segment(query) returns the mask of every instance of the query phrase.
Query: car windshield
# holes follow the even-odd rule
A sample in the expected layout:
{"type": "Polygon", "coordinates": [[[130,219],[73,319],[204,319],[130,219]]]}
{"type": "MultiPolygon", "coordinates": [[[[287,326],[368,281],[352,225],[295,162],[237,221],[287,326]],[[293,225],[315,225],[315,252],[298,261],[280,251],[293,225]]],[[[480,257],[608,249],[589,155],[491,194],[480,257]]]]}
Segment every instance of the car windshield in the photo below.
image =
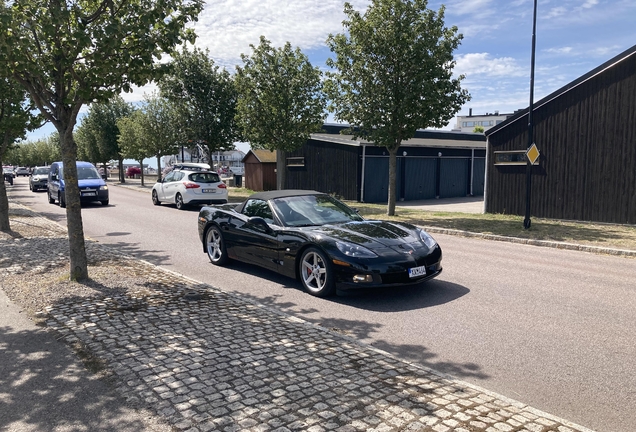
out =
{"type": "Polygon", "coordinates": [[[100,179],[101,178],[97,170],[93,167],[79,167],[77,168],[78,176],[78,180],[96,179],[100,179]]]}
{"type": "Polygon", "coordinates": [[[361,221],[364,219],[352,209],[336,199],[328,195],[305,195],[273,199],[273,206],[281,219],[286,226],[312,226],[355,221],[361,221]]]}
{"type": "Polygon", "coordinates": [[[45,167],[43,168],[38,168],[32,173],[35,175],[44,175],[48,174],[49,170],[49,168],[45,168],[45,167]]]}

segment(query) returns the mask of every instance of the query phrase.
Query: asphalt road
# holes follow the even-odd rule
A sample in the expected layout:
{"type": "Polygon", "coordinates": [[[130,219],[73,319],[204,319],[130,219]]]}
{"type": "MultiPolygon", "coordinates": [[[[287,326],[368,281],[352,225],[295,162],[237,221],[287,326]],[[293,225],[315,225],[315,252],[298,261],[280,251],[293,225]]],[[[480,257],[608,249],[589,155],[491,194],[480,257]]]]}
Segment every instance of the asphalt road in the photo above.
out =
{"type": "MultiPolygon", "coordinates": [[[[299,282],[239,262],[222,269],[211,265],[202,250],[196,230],[197,210],[179,211],[168,205],[152,206],[150,193],[111,186],[111,205],[103,207],[98,203],[82,208],[85,235],[135,256],[169,269],[338,331],[409,360],[452,375],[600,432],[633,432],[636,428],[636,336],[636,260],[625,258],[442,235],[435,236],[444,250],[444,271],[438,279],[412,287],[377,291],[319,300],[304,293],[299,282]]],[[[65,210],[47,203],[46,193],[30,193],[25,179],[19,179],[13,187],[8,187],[10,197],[65,225],[65,210]]]]}

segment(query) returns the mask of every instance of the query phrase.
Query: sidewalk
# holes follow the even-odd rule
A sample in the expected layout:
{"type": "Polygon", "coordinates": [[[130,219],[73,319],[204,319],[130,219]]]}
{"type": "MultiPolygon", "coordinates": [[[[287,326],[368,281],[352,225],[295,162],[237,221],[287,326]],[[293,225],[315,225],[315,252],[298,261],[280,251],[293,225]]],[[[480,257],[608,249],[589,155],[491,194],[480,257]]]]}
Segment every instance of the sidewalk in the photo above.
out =
{"type": "MultiPolygon", "coordinates": [[[[349,338],[183,276],[118,253],[104,245],[88,242],[89,260],[116,272],[119,294],[105,289],[113,281],[96,280],[107,295],[67,298],[46,308],[43,319],[48,330],[34,328],[19,312],[19,307],[1,297],[0,373],[0,430],[14,431],[87,430],[159,430],[159,419],[179,431],[386,431],[587,432],[585,428],[487,390],[397,358],[349,338]],[[86,372],[56,339],[72,347],[80,347],[110,374],[107,384],[86,372]],[[75,405],[78,414],[66,413],[75,405]]],[[[0,238],[0,280],[5,291],[6,280],[26,280],[68,263],[61,249],[65,238],[51,235],[50,222],[21,208],[24,215],[11,223],[29,223],[33,234],[19,239],[0,238]],[[25,263],[25,251],[38,266],[25,263]]]]}

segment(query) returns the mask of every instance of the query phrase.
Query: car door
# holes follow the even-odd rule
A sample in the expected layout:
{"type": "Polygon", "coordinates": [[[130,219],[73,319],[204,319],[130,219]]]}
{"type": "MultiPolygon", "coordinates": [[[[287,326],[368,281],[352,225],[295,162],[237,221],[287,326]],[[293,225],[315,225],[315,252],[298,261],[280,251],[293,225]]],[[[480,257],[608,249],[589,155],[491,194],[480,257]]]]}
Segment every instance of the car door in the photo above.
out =
{"type": "Polygon", "coordinates": [[[171,182],[166,185],[166,195],[167,201],[171,202],[175,202],[175,197],[177,193],[184,187],[182,181],[185,176],[185,173],[180,171],[175,171],[174,176],[171,182]]]}
{"type": "Polygon", "coordinates": [[[177,171],[172,171],[167,174],[163,181],[161,185],[161,200],[164,201],[170,202],[174,201],[175,189],[176,182],[175,178],[182,174],[181,172],[177,171]]]}
{"type": "Polygon", "coordinates": [[[266,201],[251,199],[246,204],[242,212],[245,218],[233,218],[231,237],[232,248],[236,258],[242,261],[255,264],[273,270],[277,271],[280,264],[279,257],[279,253],[280,245],[278,239],[278,230],[273,217],[271,209],[266,201]],[[264,227],[262,224],[250,223],[247,218],[255,216],[260,217],[269,224],[269,228],[264,227]]]}
{"type": "Polygon", "coordinates": [[[60,184],[61,166],[58,164],[54,164],[51,168],[49,175],[47,188],[48,187],[50,197],[57,200],[60,184]]]}

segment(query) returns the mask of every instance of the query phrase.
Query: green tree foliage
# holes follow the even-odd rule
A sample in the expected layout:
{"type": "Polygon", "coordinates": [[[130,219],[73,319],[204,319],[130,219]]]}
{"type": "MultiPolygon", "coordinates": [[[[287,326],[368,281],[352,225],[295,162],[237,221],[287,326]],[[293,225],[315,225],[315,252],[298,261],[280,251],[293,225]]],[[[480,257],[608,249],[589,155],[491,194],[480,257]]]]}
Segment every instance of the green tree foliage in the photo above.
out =
{"type": "Polygon", "coordinates": [[[336,57],[328,59],[327,63],[333,70],[327,73],[326,91],[330,99],[329,107],[337,120],[346,122],[352,126],[350,132],[387,148],[389,155],[389,190],[387,215],[394,215],[396,196],[396,161],[397,151],[403,141],[413,137],[417,129],[444,126],[471,96],[459,86],[463,76],[453,77],[454,60],[453,51],[458,47],[463,36],[457,32],[457,27],[445,28],[444,23],[444,6],[437,13],[427,9],[427,0],[374,0],[363,15],[346,2],[344,10],[347,18],[343,23],[346,31],[342,34],[329,35],[327,44],[336,57]]]}
{"type": "Polygon", "coordinates": [[[25,91],[16,83],[14,79],[8,77],[8,71],[3,68],[4,65],[0,65],[0,184],[0,231],[10,231],[10,225],[8,211],[9,207],[2,167],[2,162],[9,149],[15,145],[16,140],[23,138],[27,131],[32,130],[39,127],[39,119],[31,114],[32,106],[25,91]]]}
{"type": "Polygon", "coordinates": [[[73,131],[79,111],[84,104],[105,101],[122,91],[129,91],[132,85],[143,85],[157,76],[159,68],[154,63],[162,54],[171,52],[181,43],[194,40],[194,31],[185,27],[197,18],[203,6],[202,0],[142,0],[138,1],[116,0],[70,0],[66,1],[16,0],[4,0],[0,5],[0,64],[7,65],[9,74],[26,89],[43,116],[54,125],[59,134],[66,186],[67,220],[70,250],[70,278],[76,280],[88,279],[88,271],[76,169],[77,147],[73,137],[73,131]]]}
{"type": "Polygon", "coordinates": [[[473,133],[484,133],[484,127],[482,126],[475,126],[473,130],[473,133]]]}
{"type": "Polygon", "coordinates": [[[146,97],[144,106],[140,109],[143,115],[140,119],[142,125],[142,129],[144,144],[150,155],[155,155],[157,160],[158,179],[161,179],[162,168],[161,167],[161,157],[177,153],[180,145],[185,142],[184,134],[178,123],[173,120],[177,117],[177,108],[168,100],[155,93],[146,97]]]}
{"type": "Polygon", "coordinates": [[[82,159],[98,164],[106,165],[111,160],[119,160],[120,181],[125,181],[122,176],[123,158],[118,142],[119,130],[117,126],[117,120],[128,115],[132,112],[132,107],[118,95],[105,102],[91,104],[88,112],[75,132],[75,136],[78,146],[78,156],[82,159]]]}
{"type": "Polygon", "coordinates": [[[321,73],[317,67],[313,67],[304,53],[298,47],[293,51],[289,42],[282,48],[274,48],[266,38],[261,36],[259,46],[250,45],[253,51],[252,56],[242,55],[243,67],[238,67],[235,79],[239,95],[237,107],[237,119],[245,140],[254,148],[259,149],[278,150],[278,189],[283,188],[285,183],[284,178],[285,166],[281,156],[281,151],[293,151],[303,146],[312,133],[320,130],[326,117],[325,110],[326,101],[322,90],[321,73]]]}
{"type": "Polygon", "coordinates": [[[19,142],[18,144],[7,152],[7,162],[12,165],[27,166],[43,166],[48,165],[54,161],[59,161],[61,157],[60,153],[59,138],[58,133],[52,133],[50,136],[32,141],[32,140],[19,142]]]}
{"type": "Polygon", "coordinates": [[[139,161],[141,172],[141,184],[144,185],[143,159],[152,156],[152,154],[146,145],[147,137],[144,123],[146,119],[144,113],[140,110],[134,110],[131,115],[119,119],[117,123],[120,133],[118,140],[121,151],[124,157],[139,161]]]}
{"type": "Polygon", "coordinates": [[[219,68],[209,56],[208,51],[203,51],[196,48],[191,52],[184,48],[182,52],[173,52],[173,61],[169,66],[168,71],[159,82],[159,86],[162,96],[168,99],[177,109],[178,115],[172,121],[178,121],[187,141],[201,145],[210,161],[212,152],[234,149],[234,142],[239,139],[238,129],[235,122],[237,93],[233,81],[228,71],[219,68]]]}

